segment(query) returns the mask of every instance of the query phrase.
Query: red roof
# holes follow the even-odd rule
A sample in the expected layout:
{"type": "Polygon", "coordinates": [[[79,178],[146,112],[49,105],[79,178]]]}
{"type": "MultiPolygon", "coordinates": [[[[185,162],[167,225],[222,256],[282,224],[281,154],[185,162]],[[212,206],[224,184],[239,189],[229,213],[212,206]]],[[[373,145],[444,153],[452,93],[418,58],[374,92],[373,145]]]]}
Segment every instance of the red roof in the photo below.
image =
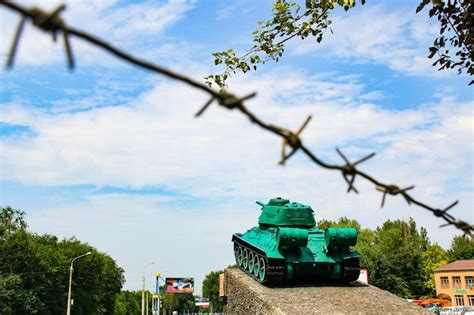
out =
{"type": "Polygon", "coordinates": [[[459,271],[474,271],[474,259],[470,259],[472,260],[459,260],[448,264],[438,268],[434,270],[434,272],[438,272],[459,271]]]}

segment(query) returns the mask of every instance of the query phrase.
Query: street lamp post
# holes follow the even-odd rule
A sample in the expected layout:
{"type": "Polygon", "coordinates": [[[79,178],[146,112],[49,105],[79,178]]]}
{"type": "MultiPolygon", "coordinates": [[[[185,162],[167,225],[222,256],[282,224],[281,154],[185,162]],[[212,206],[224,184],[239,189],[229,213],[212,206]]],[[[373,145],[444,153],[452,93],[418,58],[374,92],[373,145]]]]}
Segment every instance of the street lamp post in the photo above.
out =
{"type": "MultiPolygon", "coordinates": [[[[154,264],[154,261],[153,261],[144,266],[143,270],[142,287],[142,301],[141,314],[144,315],[145,315],[145,292],[144,294],[145,286],[145,271],[148,266],[154,264]]],[[[147,302],[148,304],[148,301],[147,302]]]]}
{"type": "Polygon", "coordinates": [[[166,268],[163,273],[155,273],[156,282],[155,287],[156,298],[154,302],[154,315],[160,315],[160,298],[159,285],[159,281],[160,277],[163,281],[165,281],[161,276],[161,274],[166,274],[167,270],[166,268]]]}
{"type": "Polygon", "coordinates": [[[72,259],[70,266],[69,281],[68,297],[67,304],[67,315],[70,315],[71,309],[71,298],[72,284],[73,266],[75,260],[77,260],[77,259],[91,254],[93,252],[88,252],[84,254],[83,254],[72,259]]]}

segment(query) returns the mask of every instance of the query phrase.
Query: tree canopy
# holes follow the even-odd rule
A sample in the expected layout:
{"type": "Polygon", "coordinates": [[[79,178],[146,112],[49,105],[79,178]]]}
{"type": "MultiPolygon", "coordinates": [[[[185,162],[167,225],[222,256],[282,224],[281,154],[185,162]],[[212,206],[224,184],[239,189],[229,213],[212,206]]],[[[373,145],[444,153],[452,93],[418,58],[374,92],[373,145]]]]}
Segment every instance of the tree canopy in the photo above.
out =
{"type": "Polygon", "coordinates": [[[219,297],[219,275],[223,273],[223,269],[218,271],[211,272],[205,276],[203,283],[202,290],[203,297],[208,297],[214,312],[222,312],[224,309],[224,303],[219,297]]]}
{"type": "Polygon", "coordinates": [[[0,230],[5,238],[0,243],[0,313],[5,315],[14,314],[59,314],[65,312],[67,301],[69,266],[73,258],[90,251],[93,254],[75,261],[72,286],[73,310],[74,314],[111,314],[114,309],[115,296],[120,290],[124,281],[123,271],[109,255],[100,252],[93,247],[74,238],[60,240],[55,236],[46,234],[40,235],[26,231],[25,212],[7,207],[3,207],[0,212],[0,230]]]}
{"type": "Polygon", "coordinates": [[[449,261],[452,262],[457,260],[470,259],[474,259],[474,239],[470,239],[464,236],[456,236],[453,240],[450,248],[448,252],[449,261]]]}
{"type": "MultiPolygon", "coordinates": [[[[429,14],[430,17],[436,17],[440,25],[440,34],[435,39],[432,46],[429,49],[430,53],[428,57],[435,60],[432,66],[439,66],[438,70],[449,69],[457,69],[458,74],[465,72],[471,76],[474,76],[474,27],[473,23],[474,7],[474,2],[469,0],[451,0],[447,1],[435,0],[423,0],[416,9],[416,13],[422,11],[428,4],[432,4],[429,14]]],[[[474,84],[474,80],[471,80],[469,84],[474,84]]]]}
{"type": "MultiPolygon", "coordinates": [[[[252,70],[257,70],[257,66],[262,65],[269,61],[278,62],[284,53],[286,42],[294,38],[306,39],[313,36],[317,43],[321,42],[327,30],[332,33],[330,26],[332,22],[330,18],[332,11],[339,7],[343,7],[346,11],[355,6],[356,0],[309,0],[303,1],[274,0],[271,19],[258,22],[259,28],[253,32],[253,46],[245,53],[239,56],[233,49],[229,49],[213,53],[215,65],[224,65],[224,71],[220,74],[208,75],[205,79],[209,86],[215,84],[222,89],[227,87],[226,80],[233,74],[240,72],[245,73],[252,70]]],[[[439,22],[440,34],[429,48],[428,58],[435,58],[434,66],[439,66],[438,70],[457,69],[459,74],[466,72],[469,76],[474,76],[474,28],[472,24],[472,16],[474,12],[474,2],[467,0],[451,0],[447,1],[435,0],[422,0],[416,9],[416,14],[430,4],[429,17],[436,17],[439,22]]],[[[361,0],[360,4],[365,4],[365,0],[361,0]]],[[[474,84],[473,80],[468,84],[474,84]]]]}

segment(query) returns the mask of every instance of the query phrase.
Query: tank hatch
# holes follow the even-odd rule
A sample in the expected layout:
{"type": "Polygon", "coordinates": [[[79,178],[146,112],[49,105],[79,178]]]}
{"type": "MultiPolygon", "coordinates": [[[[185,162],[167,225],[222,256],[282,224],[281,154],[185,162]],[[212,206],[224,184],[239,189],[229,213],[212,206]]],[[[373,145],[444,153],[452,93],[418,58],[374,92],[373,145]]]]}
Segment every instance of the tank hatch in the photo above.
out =
{"type": "Polygon", "coordinates": [[[289,200],[278,197],[270,200],[267,204],[259,201],[257,203],[263,207],[258,222],[260,227],[264,229],[270,227],[280,226],[283,227],[289,227],[310,228],[314,227],[316,223],[314,217],[314,213],[310,206],[295,202],[290,202],[289,200]]]}

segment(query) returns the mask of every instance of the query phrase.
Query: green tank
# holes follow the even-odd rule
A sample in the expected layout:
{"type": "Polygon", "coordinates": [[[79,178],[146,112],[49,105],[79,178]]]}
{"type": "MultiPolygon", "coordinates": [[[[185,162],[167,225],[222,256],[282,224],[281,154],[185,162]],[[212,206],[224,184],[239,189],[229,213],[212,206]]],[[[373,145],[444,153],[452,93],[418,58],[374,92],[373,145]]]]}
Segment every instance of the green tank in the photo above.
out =
{"type": "Polygon", "coordinates": [[[239,233],[234,234],[232,238],[236,262],[239,267],[260,283],[269,284],[282,284],[296,280],[313,281],[327,280],[348,283],[358,279],[360,272],[360,253],[349,248],[357,243],[357,231],[353,228],[328,228],[324,230],[316,227],[314,212],[310,206],[279,198],[269,200],[268,204],[258,201],[257,202],[262,208],[262,212],[258,220],[259,227],[254,227],[243,234],[239,233]]]}

